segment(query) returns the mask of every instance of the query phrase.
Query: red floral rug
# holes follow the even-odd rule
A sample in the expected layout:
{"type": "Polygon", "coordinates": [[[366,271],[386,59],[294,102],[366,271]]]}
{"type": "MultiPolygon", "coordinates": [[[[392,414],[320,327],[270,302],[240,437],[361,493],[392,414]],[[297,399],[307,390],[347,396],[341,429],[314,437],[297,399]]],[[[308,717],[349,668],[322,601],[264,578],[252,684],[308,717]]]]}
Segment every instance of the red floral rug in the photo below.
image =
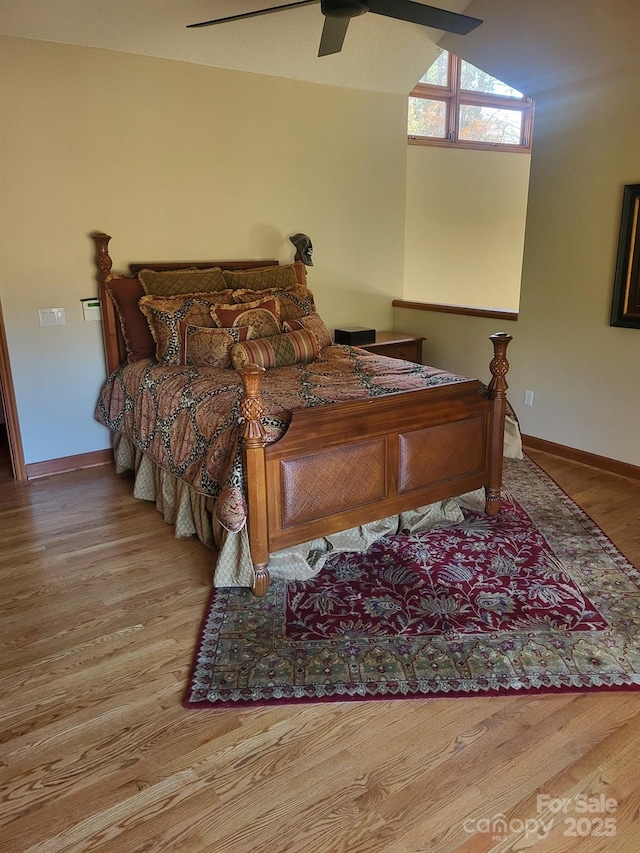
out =
{"type": "Polygon", "coordinates": [[[363,554],[336,554],[315,579],[299,584],[274,580],[266,597],[258,600],[246,589],[214,589],[203,626],[185,703],[188,707],[213,707],[317,701],[448,696],[604,689],[638,689],[640,678],[640,573],[621,555],[605,535],[548,476],[531,461],[506,461],[502,509],[495,519],[465,507],[463,521],[420,533],[386,536],[363,554]]]}

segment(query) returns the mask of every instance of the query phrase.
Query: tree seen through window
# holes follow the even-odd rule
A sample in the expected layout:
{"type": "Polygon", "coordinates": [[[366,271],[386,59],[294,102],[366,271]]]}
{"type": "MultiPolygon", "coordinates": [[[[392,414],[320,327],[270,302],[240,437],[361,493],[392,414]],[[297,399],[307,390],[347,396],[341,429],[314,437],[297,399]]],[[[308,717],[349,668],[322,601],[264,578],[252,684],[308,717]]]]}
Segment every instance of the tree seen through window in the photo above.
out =
{"type": "Polygon", "coordinates": [[[464,60],[443,51],[422,77],[410,95],[408,107],[408,136],[411,143],[521,151],[530,151],[533,116],[533,101],[514,88],[464,60]]]}

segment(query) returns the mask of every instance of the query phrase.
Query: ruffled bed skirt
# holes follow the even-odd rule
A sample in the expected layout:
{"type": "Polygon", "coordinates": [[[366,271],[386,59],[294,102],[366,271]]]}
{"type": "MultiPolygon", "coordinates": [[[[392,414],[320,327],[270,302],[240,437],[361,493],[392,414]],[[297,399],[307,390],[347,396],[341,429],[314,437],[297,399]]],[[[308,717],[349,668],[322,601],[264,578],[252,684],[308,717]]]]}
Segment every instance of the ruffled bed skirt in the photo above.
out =
{"type": "MultiPolygon", "coordinates": [[[[213,513],[214,499],[199,493],[158,466],[126,437],[116,434],[114,444],[116,472],[133,471],[135,476],[134,497],[153,502],[168,524],[174,525],[176,538],[198,537],[203,544],[216,551],[213,584],[220,587],[232,586],[251,587],[254,575],[246,526],[237,533],[231,533],[220,525],[213,513]]],[[[329,556],[342,551],[364,551],[381,536],[403,530],[413,532],[439,524],[461,520],[462,514],[459,505],[452,499],[355,528],[324,538],[311,541],[271,555],[269,562],[269,570],[272,576],[293,580],[306,580],[317,574],[329,556]]]]}
{"type": "MultiPolygon", "coordinates": [[[[202,543],[216,552],[212,584],[217,587],[251,587],[254,575],[246,525],[238,533],[230,533],[214,517],[215,499],[200,493],[158,466],[123,435],[114,433],[114,458],[117,472],[134,471],[134,497],[154,503],[166,522],[174,526],[176,538],[197,537],[202,543]]],[[[463,519],[461,506],[466,505],[481,509],[484,505],[484,490],[480,489],[456,499],[449,499],[293,547],[271,555],[268,564],[271,576],[294,580],[307,580],[318,573],[329,556],[344,551],[364,551],[380,537],[401,531],[414,532],[463,519]]],[[[505,457],[522,458],[522,446],[517,423],[508,418],[505,427],[505,457]]]]}

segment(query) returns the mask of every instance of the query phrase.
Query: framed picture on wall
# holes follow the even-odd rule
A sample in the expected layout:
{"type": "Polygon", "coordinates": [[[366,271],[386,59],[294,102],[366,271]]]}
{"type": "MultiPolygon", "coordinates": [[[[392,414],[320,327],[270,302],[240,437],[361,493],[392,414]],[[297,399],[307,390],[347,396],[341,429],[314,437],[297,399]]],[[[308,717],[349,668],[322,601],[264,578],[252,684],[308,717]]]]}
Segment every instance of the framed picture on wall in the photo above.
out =
{"type": "Polygon", "coordinates": [[[614,289],[610,325],[625,327],[640,328],[640,184],[626,185],[624,189],[621,224],[614,284],[614,289]]]}

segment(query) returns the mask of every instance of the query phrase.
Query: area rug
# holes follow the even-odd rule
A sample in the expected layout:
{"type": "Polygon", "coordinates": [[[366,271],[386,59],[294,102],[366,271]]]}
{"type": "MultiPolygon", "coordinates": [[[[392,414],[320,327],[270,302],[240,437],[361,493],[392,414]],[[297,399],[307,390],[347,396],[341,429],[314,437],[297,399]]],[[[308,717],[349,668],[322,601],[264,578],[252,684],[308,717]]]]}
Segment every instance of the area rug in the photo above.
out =
{"type": "Polygon", "coordinates": [[[247,706],[284,703],[596,690],[639,689],[640,673],[640,575],[597,526],[532,460],[506,460],[501,512],[493,519],[472,506],[463,506],[464,520],[419,533],[401,533],[378,540],[365,554],[335,554],[316,578],[301,584],[274,580],[265,598],[257,599],[246,589],[218,589],[213,592],[203,625],[185,702],[188,707],[247,706]]]}

